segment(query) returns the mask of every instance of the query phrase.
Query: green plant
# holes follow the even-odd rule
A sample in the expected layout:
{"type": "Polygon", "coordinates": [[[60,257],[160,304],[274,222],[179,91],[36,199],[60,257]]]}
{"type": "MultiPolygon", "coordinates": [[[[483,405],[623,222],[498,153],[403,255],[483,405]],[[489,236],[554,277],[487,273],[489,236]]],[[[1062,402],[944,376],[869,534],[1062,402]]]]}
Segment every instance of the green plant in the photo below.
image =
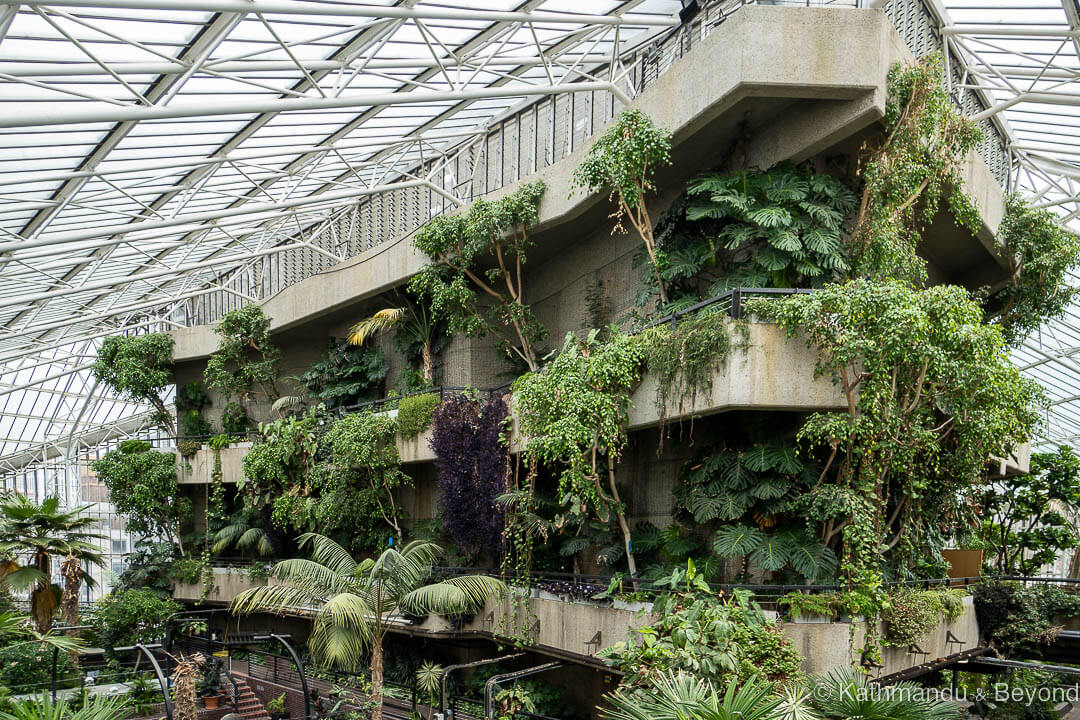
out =
{"type": "Polygon", "coordinates": [[[192,457],[203,447],[203,443],[198,440],[180,440],[177,444],[177,449],[182,458],[189,459],[192,457]]]}
{"type": "Polygon", "coordinates": [[[259,425],[260,437],[243,460],[244,476],[237,481],[237,490],[243,493],[247,507],[257,510],[271,506],[274,525],[281,529],[306,527],[311,505],[305,489],[305,480],[313,464],[318,445],[315,430],[319,419],[314,410],[301,417],[289,417],[259,425]]]}
{"type": "Polygon", "coordinates": [[[320,360],[312,365],[299,379],[316,401],[324,403],[329,409],[356,404],[376,397],[388,371],[388,366],[381,352],[375,348],[354,345],[348,340],[340,340],[330,337],[320,360]]]}
{"type": "Polygon", "coordinates": [[[646,195],[655,189],[655,173],[658,168],[670,164],[671,136],[669,132],[656,126],[647,115],[639,110],[627,110],[620,114],[615,121],[590,147],[585,158],[573,173],[573,188],[582,188],[591,193],[609,191],[609,201],[616,202],[615,223],[611,233],[627,233],[622,220],[627,219],[642,239],[653,269],[661,304],[667,304],[667,296],[662,278],[664,259],[655,242],[652,223],[646,201],[646,195]]]}
{"type": "Polygon", "coordinates": [[[203,376],[207,386],[220,392],[227,397],[239,396],[243,400],[249,397],[257,384],[268,398],[275,399],[280,395],[275,384],[277,365],[281,352],[270,339],[270,319],[258,305],[247,305],[239,309],[226,313],[215,330],[220,339],[217,351],[210,356],[203,376]]]}
{"type": "MultiPolygon", "coordinates": [[[[395,293],[394,300],[397,306],[383,308],[356,323],[349,331],[348,342],[355,345],[362,345],[370,339],[393,328],[397,330],[396,339],[398,347],[408,363],[414,363],[418,356],[420,363],[419,382],[405,384],[418,385],[417,389],[434,386],[435,357],[446,341],[445,324],[436,321],[435,317],[423,303],[414,302],[413,298],[403,293],[395,293]]],[[[403,368],[403,377],[412,368],[403,368]]]]}
{"type": "Polygon", "coordinates": [[[615,479],[615,466],[628,437],[626,429],[630,391],[638,384],[642,353],[640,339],[613,331],[612,339],[602,343],[597,339],[598,331],[593,330],[583,342],[568,332],[562,348],[543,370],[521,376],[512,387],[524,443],[523,453],[532,468],[539,461],[560,470],[558,492],[565,516],[555,520],[559,527],[568,519],[580,526],[594,517],[605,523],[615,516],[623,536],[623,547],[631,575],[637,575],[625,509],[615,479]],[[608,490],[603,489],[605,474],[608,490]]]}
{"type": "Polygon", "coordinates": [[[338,466],[348,468],[359,474],[358,480],[362,488],[363,496],[357,499],[360,503],[377,508],[378,515],[392,530],[396,538],[401,538],[400,511],[393,497],[393,490],[398,487],[411,485],[412,479],[401,470],[401,463],[396,443],[397,421],[387,415],[367,413],[354,413],[334,422],[326,433],[324,441],[330,449],[333,461],[338,466]]]}
{"type": "MultiPolygon", "coordinates": [[[[52,661],[53,649],[41,643],[20,641],[0,649],[0,684],[10,689],[17,695],[34,695],[45,692],[48,688],[52,675],[52,661]]],[[[57,679],[63,681],[75,674],[70,653],[60,652],[57,656],[57,679]]]]}
{"type": "Polygon", "coordinates": [[[514,685],[498,691],[495,698],[499,720],[512,720],[518,715],[523,712],[531,713],[535,711],[535,706],[528,690],[520,685],[514,685]]]}
{"type": "Polygon", "coordinates": [[[844,220],[857,206],[856,196],[842,181],[828,175],[814,173],[811,167],[784,164],[765,171],[754,169],[704,175],[691,182],[687,187],[688,203],[684,213],[687,220],[705,224],[704,238],[669,253],[668,280],[687,279],[706,267],[720,265],[720,270],[709,291],[713,295],[733,287],[784,287],[819,286],[826,282],[844,279],[850,268],[842,237],[844,220]]]}
{"type": "Polygon", "coordinates": [[[150,590],[160,597],[169,597],[172,587],[172,579],[176,557],[176,548],[171,542],[152,542],[144,539],[135,543],[133,551],[125,557],[126,568],[116,577],[112,592],[116,594],[135,588],[150,590]]]}
{"type": "Polygon", "coordinates": [[[1037,209],[1018,195],[1012,194],[1006,198],[1005,212],[996,235],[1003,256],[1008,262],[1010,282],[984,301],[988,316],[1002,327],[1004,337],[1009,344],[1016,344],[1049,320],[1061,317],[1077,292],[1068,277],[1068,272],[1080,262],[1080,238],[1063,226],[1052,212],[1046,209],[1037,209]]]}
{"type": "Polygon", "coordinates": [[[415,438],[431,426],[435,410],[441,402],[439,395],[434,393],[426,393],[404,397],[399,401],[397,419],[399,435],[404,438],[415,438]]]}
{"type": "Polygon", "coordinates": [[[278,612],[287,607],[317,606],[308,645],[318,662],[352,668],[359,662],[363,650],[370,649],[371,697],[374,704],[372,720],[382,720],[383,641],[395,617],[403,613],[418,615],[434,613],[446,615],[475,612],[490,598],[505,592],[505,584],[493,578],[474,575],[457,576],[431,584],[425,584],[441,550],[437,545],[416,540],[398,549],[389,547],[376,557],[356,562],[342,546],[324,536],[306,533],[299,540],[300,549],[311,549],[311,559],[289,559],[276,564],[272,572],[276,585],[245,590],[232,602],[232,610],[239,614],[254,612],[278,612]]]}
{"type": "Polygon", "coordinates": [[[266,709],[270,712],[280,714],[285,712],[285,703],[287,695],[284,692],[277,697],[273,698],[266,703],[266,709]]]}
{"type": "Polygon", "coordinates": [[[103,342],[91,371],[95,379],[103,383],[121,397],[137,402],[146,402],[154,407],[156,418],[166,426],[170,435],[175,435],[175,424],[162,396],[173,381],[172,375],[173,337],[165,332],[151,334],[107,337],[103,342]]]}
{"type": "Polygon", "coordinates": [[[786,610],[791,617],[796,619],[809,616],[819,616],[831,619],[837,615],[838,593],[806,593],[798,591],[786,594],[778,600],[778,605],[786,610]]]}
{"type": "Polygon", "coordinates": [[[118,447],[90,465],[109,492],[109,496],[117,512],[127,517],[130,532],[151,535],[164,535],[184,553],[180,530],[183,523],[190,515],[191,503],[180,491],[177,478],[176,457],[171,453],[152,450],[150,444],[142,441],[126,441],[118,447]]]}
{"type": "Polygon", "coordinates": [[[204,417],[201,412],[194,410],[188,410],[180,413],[180,423],[182,434],[188,437],[202,437],[213,433],[213,427],[209,420],[204,417]]]}
{"type": "Polygon", "coordinates": [[[21,700],[13,703],[10,710],[0,714],[3,720],[123,720],[129,716],[130,710],[124,697],[110,697],[103,695],[92,695],[86,698],[85,702],[78,708],[73,707],[67,699],[63,698],[54,701],[43,692],[39,697],[21,700]]]}
{"type": "Polygon", "coordinates": [[[874,685],[866,673],[854,668],[844,667],[812,679],[806,701],[810,709],[822,720],[849,720],[855,718],[879,720],[959,720],[963,711],[958,705],[942,700],[925,700],[920,698],[922,688],[915,682],[901,682],[885,686],[874,685]]]}
{"type": "Polygon", "coordinates": [[[222,409],[221,418],[222,429],[225,434],[234,436],[243,435],[252,427],[253,423],[247,412],[246,408],[239,402],[231,401],[222,409]]]}
{"type": "Polygon", "coordinates": [[[470,337],[494,334],[500,339],[507,355],[524,363],[531,372],[538,369],[537,346],[546,336],[546,331],[525,302],[522,270],[531,243],[527,230],[537,221],[539,204],[546,186],[541,182],[523,185],[514,192],[495,201],[476,200],[466,213],[435,217],[414,235],[413,245],[431,260],[410,280],[409,290],[422,300],[430,301],[431,322],[445,323],[449,333],[463,333],[470,337]],[[495,256],[498,267],[486,270],[480,264],[490,256],[495,256]]]}
{"type": "Polygon", "coordinates": [[[900,589],[889,593],[887,606],[883,614],[887,629],[884,636],[885,645],[896,647],[906,647],[916,643],[936,628],[940,620],[941,605],[936,599],[936,593],[909,589],[900,589]]]}
{"type": "Polygon", "coordinates": [[[184,608],[170,598],[162,598],[149,589],[130,589],[120,592],[113,592],[103,598],[94,608],[89,617],[92,633],[91,639],[97,646],[105,648],[108,656],[112,656],[112,648],[130,646],[139,643],[150,644],[164,638],[166,619],[184,608]]]}
{"type": "Polygon", "coordinates": [[[1080,613],[1080,596],[1055,587],[1024,586],[1018,583],[998,581],[979,584],[973,592],[974,605],[980,632],[987,641],[1000,651],[1008,653],[1025,652],[1039,652],[1056,637],[1061,628],[1056,621],[1057,616],[1074,617],[1080,613]]]}
{"type": "Polygon", "coordinates": [[[61,510],[59,497],[49,496],[39,504],[25,495],[14,493],[4,497],[0,503],[0,580],[0,587],[17,592],[29,592],[31,614],[39,632],[46,633],[52,626],[58,605],[59,596],[52,584],[52,557],[74,556],[83,561],[101,566],[105,565],[98,543],[106,537],[90,530],[98,524],[97,520],[87,514],[90,504],[61,510]]]}
{"type": "Polygon", "coordinates": [[[429,707],[433,707],[441,689],[442,680],[445,670],[443,666],[433,662],[425,660],[415,673],[415,684],[417,689],[425,698],[429,707]]]}
{"type": "Polygon", "coordinates": [[[840,572],[853,588],[881,600],[881,568],[886,561],[902,573],[929,556],[940,555],[942,527],[958,527],[965,523],[970,491],[980,482],[989,457],[1006,457],[1012,447],[1028,438],[1038,420],[1039,388],[1021,376],[1010,362],[998,328],[983,324],[981,310],[962,288],[941,286],[919,291],[895,282],[877,283],[861,280],[782,300],[748,302],[750,312],[779,323],[791,336],[799,332],[818,352],[817,373],[837,380],[847,405],[847,412],[818,412],[809,416],[797,436],[810,450],[828,457],[812,492],[807,495],[798,508],[826,545],[840,547],[840,572]]]}
{"type": "Polygon", "coordinates": [[[926,280],[926,262],[916,254],[921,227],[931,222],[942,200],[946,200],[957,223],[974,233],[979,223],[978,211],[964,192],[963,162],[982,137],[977,125],[956,108],[944,84],[944,63],[941,55],[928,55],[907,68],[897,64],[891,68],[887,79],[888,97],[884,122],[884,138],[880,143],[867,145],[859,162],[863,188],[850,239],[854,270],[858,276],[876,279],[897,279],[916,285],[926,280]]]}
{"type": "Polygon", "coordinates": [[[982,513],[980,534],[985,541],[990,555],[985,562],[997,572],[1007,575],[1035,575],[1063,551],[1080,547],[1080,535],[1069,520],[1080,510],[1080,460],[1069,446],[1060,446],[1056,452],[1032,454],[1029,473],[997,478],[986,484],[977,496],[982,513]]]}
{"type": "Polygon", "coordinates": [[[153,709],[155,705],[163,701],[160,687],[156,687],[156,682],[152,680],[152,676],[146,673],[140,673],[128,682],[128,690],[124,697],[136,716],[148,714],[153,709]]]}
{"type": "MultiPolygon", "coordinates": [[[[270,536],[267,532],[262,519],[256,511],[250,508],[245,508],[230,518],[213,536],[212,552],[220,555],[231,549],[237,550],[244,554],[252,552],[258,556],[265,557],[275,554],[275,548],[270,536]]],[[[261,567],[253,564],[252,568],[261,567]]]]}

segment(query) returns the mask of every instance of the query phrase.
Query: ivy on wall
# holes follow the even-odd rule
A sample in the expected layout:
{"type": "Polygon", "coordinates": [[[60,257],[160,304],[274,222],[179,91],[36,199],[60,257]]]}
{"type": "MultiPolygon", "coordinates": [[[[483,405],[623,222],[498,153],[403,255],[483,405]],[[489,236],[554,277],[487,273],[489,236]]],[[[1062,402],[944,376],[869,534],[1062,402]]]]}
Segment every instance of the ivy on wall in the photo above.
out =
{"type": "Polygon", "coordinates": [[[171,435],[175,435],[176,427],[171,414],[164,402],[163,395],[173,381],[173,337],[166,333],[106,337],[91,370],[93,376],[120,396],[134,402],[151,404],[155,411],[155,419],[165,425],[171,435]]]}
{"type": "Polygon", "coordinates": [[[499,338],[506,353],[532,371],[538,370],[538,344],[546,338],[546,331],[525,301],[523,269],[531,243],[529,229],[538,219],[539,202],[546,188],[543,182],[521,185],[515,192],[494,201],[479,199],[463,214],[437,216],[419,230],[413,240],[414,246],[431,260],[410,280],[409,290],[429,303],[434,321],[446,323],[449,332],[475,337],[493,334],[499,338]],[[487,269],[481,264],[490,256],[495,257],[496,267],[487,269]]]}

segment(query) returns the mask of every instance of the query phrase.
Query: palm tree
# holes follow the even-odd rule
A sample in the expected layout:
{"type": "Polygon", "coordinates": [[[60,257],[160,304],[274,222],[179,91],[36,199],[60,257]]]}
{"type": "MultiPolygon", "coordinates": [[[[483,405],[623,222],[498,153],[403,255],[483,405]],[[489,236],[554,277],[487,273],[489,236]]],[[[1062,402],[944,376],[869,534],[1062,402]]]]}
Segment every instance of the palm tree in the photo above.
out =
{"type": "Polygon", "coordinates": [[[372,720],[382,720],[383,640],[389,629],[401,620],[401,614],[468,614],[478,611],[488,598],[505,593],[505,585],[499,580],[484,576],[458,576],[435,583],[425,584],[442,549],[435,544],[423,541],[412,541],[400,549],[389,548],[376,557],[357,562],[344,548],[326,536],[308,532],[297,539],[301,549],[311,547],[311,559],[287,559],[276,564],[270,575],[280,583],[249,589],[239,594],[232,603],[232,611],[239,614],[258,612],[282,613],[292,609],[314,609],[314,619],[309,645],[313,655],[320,662],[350,669],[358,666],[363,651],[370,649],[372,720]]]}
{"type": "Polygon", "coordinates": [[[668,672],[656,678],[648,690],[642,691],[623,688],[606,697],[612,708],[601,708],[601,715],[610,720],[781,720],[784,716],[784,705],[773,684],[752,679],[742,684],[734,681],[728,684],[725,692],[721,693],[707,681],[689,674],[668,672]]]}
{"type": "Polygon", "coordinates": [[[124,720],[132,713],[125,696],[89,695],[83,705],[77,709],[70,705],[66,698],[52,699],[49,695],[45,694],[38,698],[23,700],[12,703],[8,711],[0,713],[0,720],[124,720]]]}
{"type": "Polygon", "coordinates": [[[362,345],[374,336],[393,328],[397,327],[406,340],[406,344],[420,344],[423,377],[426,384],[431,387],[434,383],[434,367],[435,341],[441,333],[435,322],[424,307],[403,297],[403,306],[383,308],[355,324],[349,331],[348,342],[353,345],[362,345]]]}
{"type": "MultiPolygon", "coordinates": [[[[0,586],[16,591],[30,591],[31,613],[39,632],[45,633],[51,628],[58,604],[58,593],[52,585],[52,556],[70,556],[102,566],[106,563],[94,541],[107,539],[103,535],[89,531],[99,522],[83,513],[91,506],[87,505],[68,510],[61,510],[59,497],[48,497],[39,505],[23,495],[11,494],[0,503],[0,557],[7,559],[0,564],[0,586]],[[19,565],[19,557],[30,559],[26,564],[19,565]]],[[[86,577],[87,584],[92,584],[91,578],[86,577]]]]}
{"type": "Polygon", "coordinates": [[[885,687],[872,684],[866,674],[854,668],[846,667],[835,669],[829,673],[811,680],[812,690],[810,694],[814,708],[820,717],[830,719],[859,718],[863,720],[952,720],[961,716],[961,708],[953,704],[923,698],[925,690],[915,683],[903,682],[885,687]]]}
{"type": "Polygon", "coordinates": [[[232,548],[244,553],[252,552],[259,557],[267,557],[275,554],[275,547],[272,539],[260,517],[256,514],[246,509],[231,518],[228,524],[218,530],[214,535],[211,550],[214,554],[219,555],[232,548]]]}

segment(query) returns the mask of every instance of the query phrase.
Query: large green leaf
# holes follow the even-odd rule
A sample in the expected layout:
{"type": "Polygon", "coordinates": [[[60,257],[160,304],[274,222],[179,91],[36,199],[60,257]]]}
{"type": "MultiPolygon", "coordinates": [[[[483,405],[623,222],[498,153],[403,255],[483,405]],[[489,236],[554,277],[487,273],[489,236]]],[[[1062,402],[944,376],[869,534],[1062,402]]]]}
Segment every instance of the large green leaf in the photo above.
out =
{"type": "Polygon", "coordinates": [[[779,534],[765,536],[764,541],[755,549],[751,556],[751,560],[765,570],[774,572],[782,569],[789,563],[793,546],[791,539],[785,535],[779,534]]]}
{"type": "Polygon", "coordinates": [[[725,557],[750,554],[763,544],[766,538],[763,532],[755,527],[740,524],[738,525],[728,525],[721,528],[716,533],[713,545],[713,549],[716,554],[725,557]]]}

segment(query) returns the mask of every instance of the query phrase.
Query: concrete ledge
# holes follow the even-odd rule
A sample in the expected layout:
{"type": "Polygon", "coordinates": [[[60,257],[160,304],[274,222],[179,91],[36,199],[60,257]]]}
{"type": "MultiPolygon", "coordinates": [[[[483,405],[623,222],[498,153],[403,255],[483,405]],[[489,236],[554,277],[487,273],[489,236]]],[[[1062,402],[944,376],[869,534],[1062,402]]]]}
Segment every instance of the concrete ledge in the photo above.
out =
{"type": "MultiPolygon", "coordinates": [[[[215,462],[214,451],[204,446],[188,459],[177,455],[177,476],[179,484],[203,484],[211,482],[215,462]]],[[[220,451],[222,467],[222,482],[235,484],[243,475],[243,459],[250,450],[252,444],[246,442],[233,445],[220,451]]]]}
{"type": "Polygon", "coordinates": [[[173,598],[180,601],[193,602],[203,601],[228,604],[241,592],[248,589],[267,585],[267,578],[251,578],[245,569],[239,568],[225,568],[213,567],[214,586],[204,599],[202,585],[198,583],[191,584],[185,583],[176,583],[173,592],[173,598]]]}
{"type": "MultiPolygon", "coordinates": [[[[774,101],[773,111],[781,116],[775,132],[750,149],[756,164],[770,165],[787,158],[802,159],[861,129],[883,116],[885,80],[890,64],[912,57],[883,13],[843,8],[813,8],[746,6],[728,19],[637,98],[632,105],[650,115],[658,124],[673,130],[675,154],[693,155],[718,120],[741,104],[774,101]],[[785,113],[779,109],[798,100],[799,112],[785,113]]],[[[260,304],[272,319],[272,331],[282,331],[359,302],[407,281],[425,262],[405,236],[350,258],[328,272],[300,281],[260,304]]],[[[582,149],[521,181],[545,180],[549,187],[541,205],[536,234],[563,226],[606,199],[602,196],[571,195],[571,175],[587,148],[582,149]]],[[[175,358],[178,363],[205,357],[217,348],[217,339],[210,325],[175,330],[175,358]]],[[[980,159],[972,157],[970,192],[987,218],[1000,218],[1001,192],[980,159]]],[[[509,186],[493,196],[512,191],[509,186]]],[[[548,233],[549,239],[566,233],[548,233]]]]}

